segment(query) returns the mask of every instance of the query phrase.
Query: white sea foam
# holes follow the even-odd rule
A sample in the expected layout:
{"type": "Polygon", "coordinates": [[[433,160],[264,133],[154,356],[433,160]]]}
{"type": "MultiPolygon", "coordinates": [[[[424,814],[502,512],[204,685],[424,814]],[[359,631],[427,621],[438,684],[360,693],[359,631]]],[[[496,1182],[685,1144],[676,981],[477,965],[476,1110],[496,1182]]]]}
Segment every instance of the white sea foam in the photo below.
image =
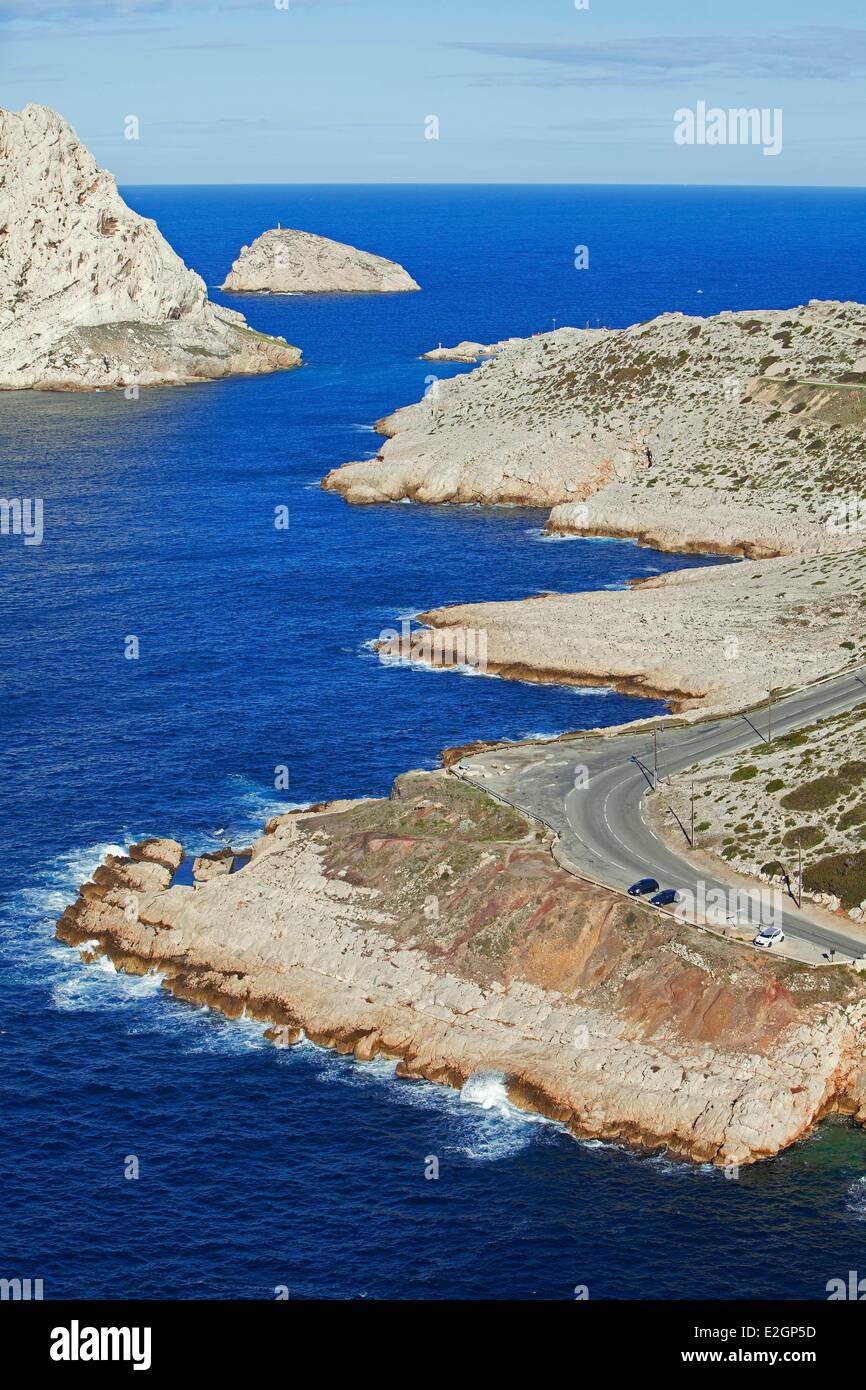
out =
{"type": "Polygon", "coordinates": [[[464,1123],[464,1132],[455,1148],[469,1157],[483,1161],[494,1161],[511,1156],[534,1142],[540,1128],[561,1128],[541,1115],[517,1109],[508,1099],[506,1079],[502,1074],[492,1071],[480,1071],[469,1076],[459,1094],[459,1102],[464,1123]]]}
{"type": "Polygon", "coordinates": [[[493,1110],[506,1119],[512,1113],[518,1113],[508,1100],[506,1082],[505,1078],[501,1073],[486,1071],[471,1074],[460,1091],[461,1102],[468,1105],[476,1105],[487,1111],[493,1110]]]}
{"type": "Polygon", "coordinates": [[[526,529],[525,533],[533,540],[537,542],[548,543],[554,543],[579,539],[579,537],[571,534],[547,533],[542,526],[535,526],[526,529]]]}
{"type": "Polygon", "coordinates": [[[51,990],[53,1006],[60,1012],[89,1011],[123,1007],[148,1001],[159,995],[164,977],[155,971],[139,977],[117,971],[107,956],[100,956],[96,960],[67,978],[56,983],[51,990]]]}
{"type": "Polygon", "coordinates": [[[846,1195],[846,1207],[858,1220],[862,1221],[866,1220],[866,1176],[861,1176],[853,1181],[848,1188],[846,1195]]]}

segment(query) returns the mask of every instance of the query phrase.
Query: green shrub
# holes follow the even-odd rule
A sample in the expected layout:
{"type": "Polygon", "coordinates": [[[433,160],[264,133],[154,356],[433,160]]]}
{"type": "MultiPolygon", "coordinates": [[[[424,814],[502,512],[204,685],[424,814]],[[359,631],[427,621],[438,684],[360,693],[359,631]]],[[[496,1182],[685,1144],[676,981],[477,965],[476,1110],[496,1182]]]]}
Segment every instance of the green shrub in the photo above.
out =
{"type": "Polygon", "coordinates": [[[825,839],[825,833],[818,826],[803,826],[787,831],[783,838],[783,843],[788,847],[796,849],[799,843],[805,849],[814,847],[825,839]]]}
{"type": "Polygon", "coordinates": [[[731,777],[731,782],[737,782],[751,780],[758,774],[758,768],[754,765],[746,765],[735,770],[731,777]]]}
{"type": "Polygon", "coordinates": [[[808,892],[833,894],[839,898],[845,908],[855,907],[866,898],[866,849],[853,852],[831,855],[807,867],[804,873],[804,887],[808,892]]]}
{"type": "Polygon", "coordinates": [[[781,799],[782,806],[795,810],[817,810],[829,806],[866,776],[866,762],[853,761],[841,765],[837,772],[826,774],[802,785],[791,792],[781,799]]]}
{"type": "Polygon", "coordinates": [[[775,860],[761,866],[761,873],[767,876],[782,878],[786,877],[786,871],[783,865],[779,861],[775,860]]]}

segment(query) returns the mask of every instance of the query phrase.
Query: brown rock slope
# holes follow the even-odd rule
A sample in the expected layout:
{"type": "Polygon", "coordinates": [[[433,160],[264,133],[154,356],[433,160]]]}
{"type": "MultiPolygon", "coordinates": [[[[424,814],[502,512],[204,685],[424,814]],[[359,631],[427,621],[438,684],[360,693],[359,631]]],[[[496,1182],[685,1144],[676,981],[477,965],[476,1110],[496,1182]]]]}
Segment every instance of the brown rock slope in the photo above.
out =
{"type": "Polygon", "coordinates": [[[128,859],[109,858],[57,924],[60,939],[108,953],[120,967],[164,972],[166,986],[178,996],[272,1022],[275,1041],[293,1042],[301,1033],[364,1060],[379,1055],[400,1058],[400,1073],[460,1085],[473,1070],[503,1072],[515,1102],[561,1120],[579,1136],[597,1136],[670,1150],[698,1160],[748,1162],[780,1150],[834,1108],[866,1117],[866,1079],[862,1072],[864,987],[846,967],[812,970],[757,955],[578,881],[553,864],[544,831],[445,773],[408,774],[397,781],[390,799],[352,803],[275,818],[241,872],[213,877],[194,888],[168,886],[183,850],[173,841],[152,841],[132,848],[128,859]]]}

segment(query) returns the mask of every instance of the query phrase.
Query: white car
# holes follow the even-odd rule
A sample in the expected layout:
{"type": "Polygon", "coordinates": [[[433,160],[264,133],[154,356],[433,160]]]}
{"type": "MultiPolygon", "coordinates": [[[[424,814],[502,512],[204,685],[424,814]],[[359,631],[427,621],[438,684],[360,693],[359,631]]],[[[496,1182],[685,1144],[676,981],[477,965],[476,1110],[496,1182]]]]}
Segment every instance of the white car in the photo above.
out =
{"type": "Polygon", "coordinates": [[[752,944],[763,949],[769,949],[776,945],[780,945],[785,939],[785,934],[781,928],[769,925],[762,928],[754,939],[752,944]]]}

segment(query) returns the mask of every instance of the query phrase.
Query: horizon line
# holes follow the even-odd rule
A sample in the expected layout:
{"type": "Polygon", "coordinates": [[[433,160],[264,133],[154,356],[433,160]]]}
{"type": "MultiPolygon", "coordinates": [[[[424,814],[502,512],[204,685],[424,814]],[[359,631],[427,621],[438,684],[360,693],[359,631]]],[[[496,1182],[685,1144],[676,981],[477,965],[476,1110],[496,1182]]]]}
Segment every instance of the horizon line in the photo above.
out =
{"type": "Polygon", "coordinates": [[[386,182],[371,180],[298,181],[290,182],[272,180],[263,182],[231,181],[217,183],[208,181],[132,182],[114,176],[118,187],[253,188],[279,187],[304,188],[425,188],[615,188],[697,190],[749,190],[769,193],[788,191],[807,192],[857,191],[866,192],[866,182],[859,184],[789,184],[770,185],[753,183],[727,184],[718,183],[594,182],[568,182],[468,180],[437,181],[433,182],[398,181],[386,182]]]}

